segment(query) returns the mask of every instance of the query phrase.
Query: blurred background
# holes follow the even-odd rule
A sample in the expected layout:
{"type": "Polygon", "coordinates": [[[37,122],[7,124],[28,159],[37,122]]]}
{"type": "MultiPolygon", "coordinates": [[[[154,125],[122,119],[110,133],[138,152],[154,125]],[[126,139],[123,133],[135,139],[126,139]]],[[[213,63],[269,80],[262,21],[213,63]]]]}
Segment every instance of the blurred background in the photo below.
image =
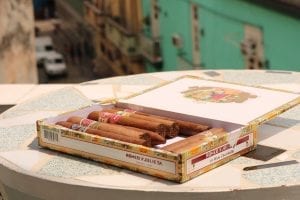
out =
{"type": "Polygon", "coordinates": [[[260,69],[300,71],[300,0],[168,0],[21,0],[0,0],[0,83],[76,83],[99,78],[122,75],[161,71],[203,69],[260,69]]]}

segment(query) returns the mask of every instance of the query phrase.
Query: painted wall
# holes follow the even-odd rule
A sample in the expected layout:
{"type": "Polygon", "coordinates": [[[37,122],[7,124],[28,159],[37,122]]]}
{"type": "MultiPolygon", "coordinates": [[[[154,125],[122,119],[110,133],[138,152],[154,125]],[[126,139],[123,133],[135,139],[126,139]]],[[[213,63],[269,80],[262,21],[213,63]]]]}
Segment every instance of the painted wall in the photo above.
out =
{"type": "Polygon", "coordinates": [[[28,0],[20,1],[16,0],[4,1],[0,0],[0,69],[0,83],[38,83],[36,64],[35,59],[34,31],[33,8],[32,1],[28,0]]]}
{"type": "MultiPolygon", "coordinates": [[[[274,69],[293,70],[300,71],[300,59],[299,55],[300,49],[300,20],[272,10],[270,9],[266,9],[257,5],[249,3],[248,1],[238,0],[223,1],[213,0],[208,1],[202,0],[194,0],[208,12],[214,12],[214,15],[219,15],[219,17],[229,18],[233,21],[237,21],[237,23],[250,24],[263,28],[264,50],[265,58],[269,60],[269,68],[274,69]]],[[[201,19],[205,25],[206,19],[205,12],[201,19]]]]}
{"type": "Polygon", "coordinates": [[[63,0],[75,9],[73,10],[77,10],[75,11],[82,16],[83,16],[83,6],[84,0],[63,0]]]}
{"type": "Polygon", "coordinates": [[[190,68],[186,65],[187,66],[178,65],[181,63],[179,59],[181,58],[185,60],[191,60],[191,54],[192,56],[191,48],[191,42],[190,36],[191,38],[190,10],[190,6],[189,2],[180,0],[159,0],[160,9],[160,13],[159,17],[160,21],[160,30],[162,34],[161,36],[162,40],[161,47],[162,45],[162,51],[164,66],[164,70],[175,70],[186,69],[190,68]],[[182,39],[182,48],[176,48],[172,42],[172,38],[175,34],[179,35],[182,39]]]}
{"type": "Polygon", "coordinates": [[[245,69],[244,59],[240,49],[240,44],[243,40],[244,36],[244,27],[248,24],[260,28],[263,34],[264,55],[265,59],[268,63],[267,68],[277,70],[289,70],[300,71],[300,19],[292,17],[282,13],[256,5],[246,0],[225,0],[227,1],[213,0],[159,0],[160,18],[161,41],[163,61],[163,70],[193,69],[192,65],[188,65],[192,63],[191,40],[191,30],[190,3],[198,4],[199,8],[198,10],[200,31],[200,51],[201,67],[205,69],[217,68],[226,69],[245,69]],[[183,40],[183,49],[176,49],[172,44],[172,34],[179,34],[183,40]],[[186,61],[185,66],[182,66],[182,59],[186,61]]]}

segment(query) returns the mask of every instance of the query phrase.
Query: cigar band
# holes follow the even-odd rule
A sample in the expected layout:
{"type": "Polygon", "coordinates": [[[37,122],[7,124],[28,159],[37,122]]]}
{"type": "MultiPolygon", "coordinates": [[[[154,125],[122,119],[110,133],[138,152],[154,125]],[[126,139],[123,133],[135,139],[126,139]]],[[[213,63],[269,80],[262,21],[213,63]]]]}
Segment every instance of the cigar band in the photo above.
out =
{"type": "Polygon", "coordinates": [[[211,137],[215,135],[210,131],[206,131],[206,133],[204,135],[207,137],[211,137]]]}
{"type": "Polygon", "coordinates": [[[87,127],[82,126],[78,124],[72,124],[71,129],[74,130],[84,132],[86,131],[87,127]]]}
{"type": "Polygon", "coordinates": [[[205,139],[209,141],[211,141],[209,142],[217,140],[219,138],[215,135],[211,136],[210,136],[205,139]]]}
{"type": "Polygon", "coordinates": [[[99,115],[98,121],[101,122],[117,123],[119,121],[122,116],[117,114],[105,112],[100,112],[99,115]]]}
{"type": "Polygon", "coordinates": [[[113,114],[110,118],[110,120],[109,118],[110,123],[117,123],[120,119],[122,116],[117,114],[113,114]]]}
{"type": "Polygon", "coordinates": [[[81,126],[88,127],[92,124],[96,122],[95,121],[88,119],[81,119],[80,123],[78,124],[81,126]]]}
{"type": "Polygon", "coordinates": [[[117,111],[116,114],[122,116],[130,116],[132,113],[131,112],[121,111],[117,111]]]}
{"type": "Polygon", "coordinates": [[[136,113],[136,111],[134,110],[128,109],[124,109],[124,112],[129,113],[136,113]]]}
{"type": "Polygon", "coordinates": [[[110,117],[111,113],[105,112],[99,112],[99,114],[98,121],[101,122],[105,122],[105,123],[109,122],[110,117]]]}

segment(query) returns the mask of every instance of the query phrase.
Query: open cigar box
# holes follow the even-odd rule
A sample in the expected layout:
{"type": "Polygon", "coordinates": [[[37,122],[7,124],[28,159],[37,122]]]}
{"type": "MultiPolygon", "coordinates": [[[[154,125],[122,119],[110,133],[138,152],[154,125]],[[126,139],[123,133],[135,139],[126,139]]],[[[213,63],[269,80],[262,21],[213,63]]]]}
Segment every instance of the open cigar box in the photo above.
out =
{"type": "MultiPolygon", "coordinates": [[[[57,116],[37,121],[37,128],[39,145],[48,148],[70,154],[79,156],[135,171],[178,182],[184,182],[221,165],[254,149],[257,143],[257,130],[258,126],[300,103],[300,95],[290,92],[261,88],[203,79],[192,76],[184,76],[172,81],[155,87],[125,99],[119,99],[110,103],[93,105],[57,116]],[[113,109],[120,109],[123,114],[118,113],[111,119],[111,124],[119,123],[120,118],[126,119],[133,116],[131,112],[136,114],[143,113],[152,116],[159,118],[177,121],[181,121],[208,126],[207,130],[200,131],[192,135],[181,134],[180,126],[178,136],[166,137],[165,143],[148,145],[144,145],[124,140],[113,138],[93,134],[94,128],[88,123],[84,124],[85,120],[81,120],[74,129],[74,124],[70,127],[58,125],[59,122],[64,122],[74,116],[83,119],[88,118],[93,111],[101,112],[113,109]]],[[[99,117],[100,124],[109,122],[99,117]]],[[[137,123],[136,118],[130,118],[130,123],[137,123]]]]}

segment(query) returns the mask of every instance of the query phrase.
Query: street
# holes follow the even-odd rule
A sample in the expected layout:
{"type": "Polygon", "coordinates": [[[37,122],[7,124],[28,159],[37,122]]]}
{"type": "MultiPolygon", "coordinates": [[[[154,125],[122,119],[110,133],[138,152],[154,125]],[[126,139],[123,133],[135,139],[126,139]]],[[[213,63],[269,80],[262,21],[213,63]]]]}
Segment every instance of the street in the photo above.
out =
{"type": "Polygon", "coordinates": [[[39,83],[79,83],[95,79],[100,77],[97,76],[93,74],[92,68],[83,64],[81,66],[77,64],[73,64],[69,62],[66,62],[67,68],[67,75],[58,76],[54,76],[52,77],[47,75],[43,67],[38,67],[38,68],[39,83]]]}

